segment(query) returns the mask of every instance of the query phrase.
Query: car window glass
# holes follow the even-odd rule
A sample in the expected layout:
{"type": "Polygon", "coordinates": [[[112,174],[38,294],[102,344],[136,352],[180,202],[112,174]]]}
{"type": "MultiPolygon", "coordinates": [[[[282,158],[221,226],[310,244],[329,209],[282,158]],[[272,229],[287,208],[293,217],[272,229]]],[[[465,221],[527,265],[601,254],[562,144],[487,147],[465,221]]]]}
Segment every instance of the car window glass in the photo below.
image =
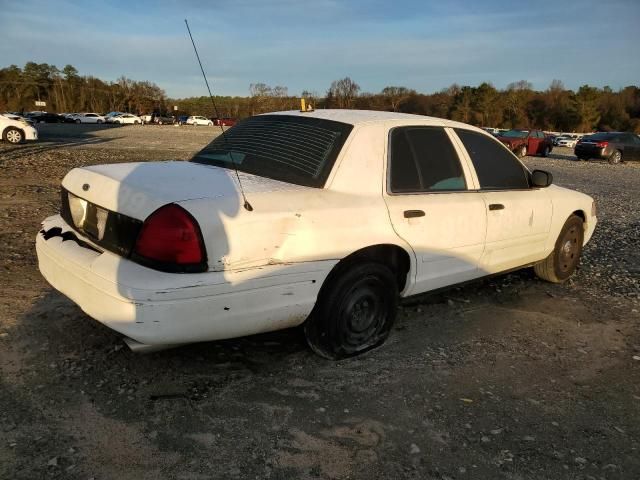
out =
{"type": "Polygon", "coordinates": [[[480,133],[464,129],[455,128],[455,130],[471,158],[479,180],[481,189],[522,189],[529,188],[528,177],[522,164],[504,147],[490,137],[480,133]]]}
{"type": "Polygon", "coordinates": [[[391,142],[390,155],[390,183],[391,191],[395,193],[447,191],[467,189],[460,161],[450,140],[443,128],[435,127],[402,127],[392,130],[390,138],[391,142]]]}

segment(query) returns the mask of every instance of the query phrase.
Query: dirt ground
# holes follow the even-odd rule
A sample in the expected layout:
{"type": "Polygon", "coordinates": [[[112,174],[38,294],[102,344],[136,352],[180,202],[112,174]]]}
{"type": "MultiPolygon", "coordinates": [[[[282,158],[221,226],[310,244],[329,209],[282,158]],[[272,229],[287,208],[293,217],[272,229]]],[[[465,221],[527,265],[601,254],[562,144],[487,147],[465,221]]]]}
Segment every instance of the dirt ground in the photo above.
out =
{"type": "Polygon", "coordinates": [[[198,344],[145,356],[133,354],[122,344],[120,336],[87,317],[79,308],[47,285],[38,272],[33,242],[41,219],[58,211],[60,179],[73,167],[96,163],[187,158],[217,132],[207,127],[107,127],[48,125],[40,127],[40,143],[0,147],[0,479],[263,479],[638,479],[640,474],[640,165],[576,161],[569,149],[556,149],[550,158],[525,158],[526,164],[553,172],[556,183],[590,193],[598,202],[600,223],[577,275],[564,286],[538,281],[529,269],[408,301],[401,307],[396,326],[386,346],[354,359],[334,363],[311,354],[298,330],[227,341],[198,344]]]}

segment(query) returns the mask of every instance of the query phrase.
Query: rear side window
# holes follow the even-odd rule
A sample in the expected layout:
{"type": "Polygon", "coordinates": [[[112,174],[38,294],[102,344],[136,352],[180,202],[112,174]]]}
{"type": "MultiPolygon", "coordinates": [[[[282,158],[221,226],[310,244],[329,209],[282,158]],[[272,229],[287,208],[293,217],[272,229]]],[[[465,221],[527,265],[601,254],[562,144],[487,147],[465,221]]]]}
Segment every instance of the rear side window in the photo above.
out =
{"type": "Polygon", "coordinates": [[[456,128],[455,131],[462,142],[472,161],[479,180],[481,189],[487,190],[506,189],[525,189],[529,188],[528,176],[525,169],[507,149],[491,138],[477,132],[456,128]]]}
{"type": "Polygon", "coordinates": [[[337,157],[353,126],[345,123],[311,117],[278,115],[259,115],[240,122],[218,137],[193,157],[191,161],[230,168],[235,164],[238,170],[290,183],[319,188],[323,187],[337,157]]]}
{"type": "Polygon", "coordinates": [[[390,188],[393,193],[429,192],[460,190],[466,189],[466,184],[458,156],[448,136],[442,127],[400,127],[392,130],[390,137],[390,188]]]}

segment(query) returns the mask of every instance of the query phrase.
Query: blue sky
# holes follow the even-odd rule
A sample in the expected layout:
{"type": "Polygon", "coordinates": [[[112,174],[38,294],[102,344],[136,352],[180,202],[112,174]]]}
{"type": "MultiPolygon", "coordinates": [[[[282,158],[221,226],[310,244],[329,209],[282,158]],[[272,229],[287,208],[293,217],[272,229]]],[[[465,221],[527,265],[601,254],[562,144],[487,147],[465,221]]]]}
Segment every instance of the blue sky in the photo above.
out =
{"type": "Polygon", "coordinates": [[[349,75],[366,92],[377,92],[389,85],[405,86],[428,94],[454,84],[475,85],[487,80],[499,88],[521,79],[530,81],[537,89],[546,89],[552,79],[561,79],[569,89],[586,84],[616,88],[640,83],[640,0],[522,1],[489,1],[273,0],[150,1],[0,0],[0,67],[34,61],[62,66],[71,63],[83,74],[113,81],[120,76],[155,82],[173,98],[205,94],[205,89],[183,21],[188,19],[215,95],[248,95],[249,84],[260,82],[286,86],[293,96],[305,89],[324,94],[332,81],[349,75]]]}

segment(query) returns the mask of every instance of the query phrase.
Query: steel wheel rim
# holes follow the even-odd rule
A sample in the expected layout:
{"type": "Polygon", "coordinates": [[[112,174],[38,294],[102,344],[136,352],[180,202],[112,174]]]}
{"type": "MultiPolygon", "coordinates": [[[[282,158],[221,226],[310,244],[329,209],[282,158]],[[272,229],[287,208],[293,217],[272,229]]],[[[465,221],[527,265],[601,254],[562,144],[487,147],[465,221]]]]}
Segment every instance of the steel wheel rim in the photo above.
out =
{"type": "Polygon", "coordinates": [[[618,151],[616,151],[613,155],[612,159],[613,163],[619,163],[621,158],[621,153],[618,151]]]}
{"type": "Polygon", "coordinates": [[[353,285],[340,306],[338,316],[338,326],[340,343],[346,353],[352,353],[365,349],[376,342],[386,323],[386,310],[387,305],[384,284],[381,280],[373,276],[368,276],[353,285]]]}
{"type": "Polygon", "coordinates": [[[22,136],[19,131],[12,130],[7,133],[7,140],[11,143],[18,143],[22,140],[22,136]]]}
{"type": "Polygon", "coordinates": [[[560,248],[558,254],[558,266],[561,273],[566,273],[572,271],[575,267],[579,259],[581,244],[581,236],[577,225],[573,225],[564,235],[560,243],[560,248]]]}

